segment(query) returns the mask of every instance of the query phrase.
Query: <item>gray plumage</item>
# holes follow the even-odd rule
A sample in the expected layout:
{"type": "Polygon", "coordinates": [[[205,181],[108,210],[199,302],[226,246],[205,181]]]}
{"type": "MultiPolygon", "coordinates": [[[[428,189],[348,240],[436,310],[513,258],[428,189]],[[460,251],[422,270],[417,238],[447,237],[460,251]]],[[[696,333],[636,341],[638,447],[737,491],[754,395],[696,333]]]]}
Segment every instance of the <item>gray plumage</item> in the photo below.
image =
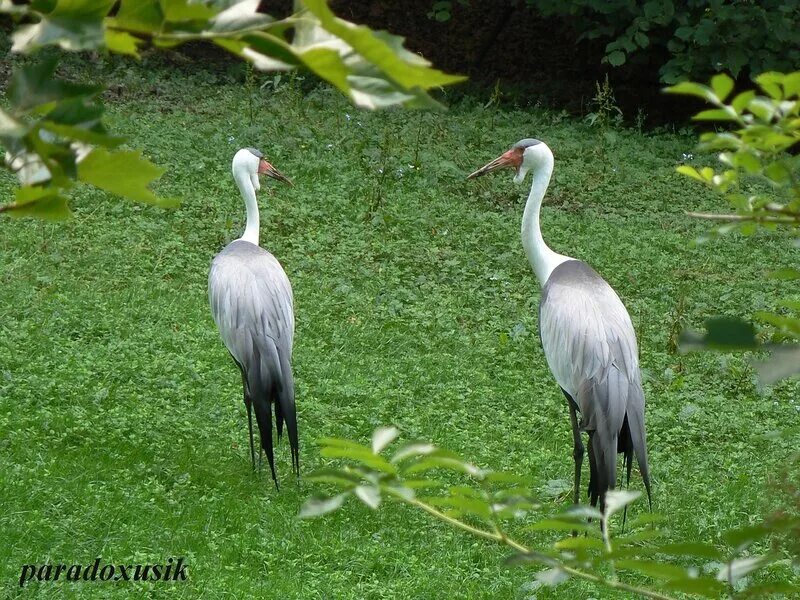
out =
{"type": "Polygon", "coordinates": [[[611,286],[587,264],[578,260],[567,260],[553,270],[542,289],[539,313],[540,337],[548,365],[570,404],[575,446],[576,471],[575,494],[578,490],[583,449],[579,429],[588,432],[590,469],[589,495],[593,506],[599,499],[603,507],[606,491],[616,486],[617,453],[623,453],[629,480],[631,469],[631,458],[635,454],[649,498],[650,486],[644,418],[644,398],[638,362],[638,351],[635,333],[628,312],[611,286]],[[575,410],[581,414],[580,424],[576,420],[575,410]]]}
{"type": "Polygon", "coordinates": [[[251,457],[255,465],[252,428],[252,407],[255,409],[262,447],[267,456],[276,485],[272,437],[272,420],[271,411],[274,404],[276,427],[279,440],[285,422],[291,448],[293,472],[299,473],[299,451],[291,360],[294,331],[293,298],[290,282],[282,267],[272,254],[255,244],[240,239],[230,243],[213,259],[208,282],[211,311],[225,345],[241,370],[250,431],[251,457]]]}

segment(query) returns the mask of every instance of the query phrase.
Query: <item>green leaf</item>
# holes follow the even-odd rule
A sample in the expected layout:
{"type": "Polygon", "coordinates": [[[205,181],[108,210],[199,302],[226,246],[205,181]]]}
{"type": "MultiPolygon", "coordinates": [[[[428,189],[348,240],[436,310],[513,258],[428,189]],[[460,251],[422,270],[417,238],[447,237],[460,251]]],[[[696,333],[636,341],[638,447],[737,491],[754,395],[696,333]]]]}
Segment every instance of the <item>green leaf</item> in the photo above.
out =
{"type": "Polygon", "coordinates": [[[372,449],[373,453],[378,454],[395,439],[396,439],[399,434],[399,430],[393,426],[384,426],[386,427],[381,427],[375,430],[372,437],[372,449]]]}
{"type": "Polygon", "coordinates": [[[791,98],[800,95],[800,70],[786,75],[785,74],[783,81],[784,91],[786,98],[791,98]]]}
{"type": "Polygon", "coordinates": [[[28,129],[26,125],[14,118],[6,112],[0,109],[0,137],[18,138],[24,136],[28,129]]]}
{"type": "Polygon", "coordinates": [[[723,103],[733,89],[734,85],[733,79],[725,73],[720,73],[711,78],[711,87],[718,98],[723,103]]]}
{"type": "Polygon", "coordinates": [[[213,9],[199,2],[194,2],[187,0],[160,0],[162,12],[166,21],[175,22],[194,20],[206,20],[214,16],[217,13],[213,9]]]}
{"type": "Polygon", "coordinates": [[[770,163],[764,170],[764,174],[775,183],[779,185],[784,185],[791,184],[792,177],[793,175],[791,170],[781,161],[770,163]]]}
{"type": "Polygon", "coordinates": [[[577,518],[596,519],[600,520],[603,516],[597,508],[585,505],[577,505],[569,508],[563,516],[567,518],[577,518]]]}
{"type": "Polygon", "coordinates": [[[647,542],[664,535],[664,532],[654,529],[643,529],[632,533],[619,536],[617,539],[618,544],[623,546],[638,545],[643,542],[647,542]]]}
{"type": "Polygon", "coordinates": [[[12,105],[19,110],[26,111],[52,103],[72,98],[93,96],[102,91],[103,87],[97,86],[67,82],[56,78],[55,73],[57,58],[51,58],[36,63],[30,64],[16,70],[11,78],[7,91],[7,95],[12,105]]]}
{"type": "Polygon", "coordinates": [[[318,439],[316,443],[321,446],[330,446],[340,448],[350,448],[361,451],[370,453],[371,452],[369,447],[363,445],[347,439],[327,437],[318,439]]]}
{"type": "Polygon", "coordinates": [[[398,463],[409,458],[414,457],[428,455],[436,451],[438,449],[434,445],[425,443],[409,444],[401,448],[392,456],[391,461],[393,463],[398,463]]]}
{"type": "Polygon", "coordinates": [[[299,518],[305,519],[318,517],[334,511],[341,507],[349,493],[345,492],[329,498],[322,497],[309,499],[304,503],[299,512],[299,518]]]}
{"type": "Polygon", "coordinates": [[[60,194],[58,189],[34,186],[26,186],[16,190],[14,203],[7,206],[5,212],[12,217],[34,217],[47,220],[63,220],[71,217],[72,213],[69,208],[67,198],[60,194]]]}
{"type": "Polygon", "coordinates": [[[566,531],[570,532],[574,531],[583,532],[593,535],[599,535],[599,530],[598,526],[591,525],[580,521],[573,521],[554,519],[546,519],[535,523],[526,527],[526,529],[534,531],[545,531],[549,530],[558,531],[566,531]]]}
{"type": "Polygon", "coordinates": [[[770,534],[770,530],[762,524],[748,526],[726,531],[723,534],[723,539],[733,548],[737,550],[742,550],[750,544],[763,538],[770,534]]]}
{"type": "Polygon", "coordinates": [[[483,473],[480,469],[462,460],[443,456],[432,456],[413,464],[405,469],[404,475],[408,475],[423,472],[434,469],[440,468],[462,472],[474,477],[480,478],[483,473]]]}
{"type": "Polygon", "coordinates": [[[332,458],[346,458],[358,461],[370,468],[390,474],[396,474],[397,470],[394,466],[384,459],[382,456],[373,454],[369,449],[361,450],[355,448],[335,447],[329,446],[323,448],[320,452],[321,456],[332,458]]]}
{"type": "Polygon", "coordinates": [[[641,492],[637,491],[621,490],[611,490],[606,494],[605,505],[605,512],[604,516],[607,520],[612,515],[637,499],[641,496],[641,492]]]}
{"type": "Polygon", "coordinates": [[[133,56],[139,59],[138,46],[141,42],[141,40],[126,32],[113,30],[106,28],[104,32],[104,42],[106,47],[109,51],[133,56]]]}
{"type": "Polygon", "coordinates": [[[755,78],[756,83],[774,100],[783,100],[783,93],[781,85],[783,78],[783,74],[772,72],[765,72],[755,78]]]}
{"type": "Polygon", "coordinates": [[[665,588],[674,591],[698,595],[709,598],[719,598],[722,593],[726,589],[724,585],[714,579],[707,577],[685,577],[683,578],[670,580],[660,584],[665,588]]]}
{"type": "Polygon", "coordinates": [[[592,537],[570,537],[559,541],[554,544],[554,547],[559,550],[592,550],[601,551],[605,550],[605,546],[603,540],[592,537]]]}
{"type": "Polygon", "coordinates": [[[702,111],[692,117],[693,120],[702,121],[737,121],[738,119],[734,112],[726,108],[721,108],[717,109],[710,109],[702,111]]]}
{"type": "Polygon", "coordinates": [[[348,488],[354,487],[361,482],[361,476],[355,473],[349,473],[340,469],[321,469],[304,476],[304,480],[320,483],[327,483],[348,488]]]}
{"type": "Polygon", "coordinates": [[[755,336],[755,330],[752,324],[739,319],[721,317],[706,320],[707,333],[703,336],[687,331],[681,333],[679,347],[682,352],[706,348],[721,350],[752,349],[757,347],[757,342],[755,336]]]}
{"type": "Polygon", "coordinates": [[[732,163],[737,167],[742,168],[750,174],[754,174],[760,171],[762,166],[760,161],[756,155],[748,151],[743,150],[734,154],[732,163]]]}
{"type": "Polygon", "coordinates": [[[225,32],[229,33],[244,30],[256,28],[262,28],[274,22],[274,18],[266,14],[257,11],[261,0],[242,0],[232,5],[215,16],[211,21],[210,31],[217,33],[225,32]]]}
{"type": "Polygon", "coordinates": [[[558,559],[543,553],[532,551],[520,553],[512,555],[506,560],[506,564],[513,565],[526,565],[532,563],[544,564],[551,567],[558,568],[561,566],[558,559]]]}
{"type": "Polygon", "coordinates": [[[711,560],[721,560],[724,556],[717,548],[710,544],[695,542],[682,542],[663,545],[658,547],[658,552],[676,556],[691,556],[703,558],[711,560]]]}
{"type": "Polygon", "coordinates": [[[607,58],[608,63],[615,67],[623,65],[626,61],[626,56],[624,52],[619,50],[615,50],[607,55],[606,60],[607,58]]]}
{"type": "Polygon", "coordinates": [[[153,204],[164,207],[174,207],[178,202],[173,199],[162,199],[155,196],[148,186],[163,174],[164,169],[156,166],[141,156],[141,151],[127,151],[111,152],[99,147],[92,150],[88,156],[78,164],[78,179],[84,182],[109,192],[133,200],[153,204]]]}
{"type": "Polygon", "coordinates": [[[692,178],[702,183],[706,183],[706,181],[695,168],[688,165],[681,165],[676,168],[677,172],[692,178]]]}
{"type": "Polygon", "coordinates": [[[653,578],[660,579],[676,580],[688,578],[686,570],[681,567],[675,565],[653,561],[629,559],[617,560],[615,564],[619,569],[628,570],[633,570],[653,578]]]}
{"type": "Polygon", "coordinates": [[[717,98],[711,89],[701,84],[686,81],[688,82],[682,82],[667,88],[664,91],[668,93],[695,96],[706,100],[713,103],[717,98]]]}
{"type": "Polygon", "coordinates": [[[104,42],[104,33],[102,20],[113,4],[113,0],[58,0],[54,8],[42,17],[39,23],[19,28],[13,35],[12,52],[30,52],[42,46],[56,44],[65,50],[74,51],[99,48],[104,42]]]}
{"type": "Polygon", "coordinates": [[[158,0],[122,0],[117,14],[113,19],[109,19],[110,24],[118,25],[123,28],[143,33],[151,33],[159,31],[165,18],[158,0]]]}
{"type": "Polygon", "coordinates": [[[444,497],[429,497],[424,499],[424,501],[434,506],[449,507],[454,509],[461,514],[471,514],[487,520],[492,517],[492,512],[488,503],[481,499],[460,495],[444,497]]]}
{"type": "Polygon", "coordinates": [[[751,598],[758,599],[762,599],[768,596],[779,594],[789,596],[798,594],[798,587],[788,582],[773,582],[769,583],[765,583],[749,586],[744,590],[736,595],[737,599],[746,599],[751,598]]]}
{"type": "Polygon", "coordinates": [[[738,114],[741,114],[743,110],[747,107],[752,99],[756,96],[756,92],[753,90],[748,90],[738,94],[734,99],[731,104],[731,105],[738,114]]]}
{"type": "Polygon", "coordinates": [[[748,110],[762,121],[767,123],[771,121],[775,112],[775,105],[769,100],[765,98],[757,96],[750,100],[747,106],[748,110]]]}
{"type": "Polygon", "coordinates": [[[376,66],[404,88],[409,89],[417,87],[424,89],[456,83],[465,79],[461,76],[449,75],[435,69],[430,68],[418,56],[411,60],[410,53],[400,54],[403,39],[396,36],[378,35],[365,26],[355,25],[336,17],[328,7],[325,0],[305,0],[303,2],[310,12],[318,18],[323,28],[346,43],[365,59],[376,66]]]}
{"type": "Polygon", "coordinates": [[[379,489],[373,486],[361,485],[355,488],[355,495],[365,504],[373,510],[377,509],[380,504],[381,498],[379,489]]]}
{"type": "Polygon", "coordinates": [[[759,569],[774,561],[770,556],[751,556],[749,557],[736,559],[722,566],[717,574],[717,580],[723,582],[730,582],[734,583],[752,572],[759,569]]]}

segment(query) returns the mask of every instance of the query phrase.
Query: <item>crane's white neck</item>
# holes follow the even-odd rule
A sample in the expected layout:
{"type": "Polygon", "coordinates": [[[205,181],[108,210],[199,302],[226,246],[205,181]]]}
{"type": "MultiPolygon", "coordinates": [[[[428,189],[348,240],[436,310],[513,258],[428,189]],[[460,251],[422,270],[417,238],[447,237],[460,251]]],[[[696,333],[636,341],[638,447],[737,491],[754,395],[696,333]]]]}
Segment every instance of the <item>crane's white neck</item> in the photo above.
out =
{"type": "MultiPolygon", "coordinates": [[[[240,239],[254,244],[259,246],[260,217],[256,197],[256,188],[252,178],[249,173],[242,169],[234,170],[234,178],[245,201],[247,218],[245,231],[240,239]]],[[[256,175],[256,185],[258,182],[256,175]]]]}
{"type": "Polygon", "coordinates": [[[549,248],[543,239],[540,226],[540,211],[543,199],[548,187],[553,170],[554,159],[551,153],[547,152],[542,158],[533,174],[533,181],[523,215],[521,231],[522,242],[527,257],[541,286],[545,284],[553,270],[562,263],[572,259],[566,256],[560,255],[549,248]]]}

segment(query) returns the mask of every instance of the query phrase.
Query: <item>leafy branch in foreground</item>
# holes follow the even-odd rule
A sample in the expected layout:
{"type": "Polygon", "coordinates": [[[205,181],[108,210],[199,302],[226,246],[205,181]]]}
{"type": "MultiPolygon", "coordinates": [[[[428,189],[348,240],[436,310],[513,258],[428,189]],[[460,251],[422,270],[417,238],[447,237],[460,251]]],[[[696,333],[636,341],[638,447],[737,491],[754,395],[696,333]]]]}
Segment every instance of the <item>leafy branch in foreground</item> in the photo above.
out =
{"type": "Polygon", "coordinates": [[[732,599],[795,591],[788,583],[753,584],[749,574],[782,561],[779,550],[751,553],[756,545],[763,547],[770,536],[800,531],[800,519],[782,514],[758,524],[724,532],[724,547],[693,541],[667,543],[660,540],[664,532],[654,526],[665,519],[647,512],[630,521],[628,533],[611,538],[612,517],[640,496],[640,492],[609,491],[604,514],[589,506],[578,506],[556,516],[533,516],[543,508],[529,493],[530,480],[508,473],[479,468],[453,453],[427,443],[413,443],[400,446],[390,455],[384,453],[400,433],[394,426],[375,429],[370,447],[346,439],[326,438],[319,441],[322,457],[347,461],[341,466],[332,466],[312,473],[307,479],[330,487],[338,493],[308,499],[299,512],[302,518],[318,517],[339,509],[350,496],[376,511],[385,501],[407,504],[469,534],[508,546],[514,553],[507,561],[514,565],[547,567],[535,574],[538,585],[556,586],[571,578],[649,598],[668,599],[673,591],[714,599],[725,593],[732,599]],[[512,535],[511,530],[553,540],[547,548],[536,548],[512,535]],[[628,582],[619,574],[650,580],[648,587],[628,582]],[[441,479],[430,478],[432,471],[442,475],[441,479]],[[466,478],[468,482],[444,483],[466,478]]]}
{"type": "MultiPolygon", "coordinates": [[[[0,0],[0,12],[31,22],[14,31],[12,51],[29,55],[52,45],[63,51],[105,50],[138,58],[142,47],[171,48],[189,41],[208,41],[264,70],[306,68],[336,87],[357,106],[373,109],[399,104],[411,107],[438,107],[427,91],[463,80],[432,68],[423,58],[403,48],[403,39],[340,19],[331,12],[325,0],[305,0],[296,3],[298,11],[286,19],[276,19],[262,11],[260,0],[241,0],[222,10],[210,4],[185,0],[79,0],[35,0],[26,4],[0,0]]],[[[63,81],[55,77],[57,60],[51,58],[16,69],[7,92],[7,106],[0,110],[0,142],[6,149],[5,168],[17,174],[21,184],[13,201],[0,205],[0,213],[60,218],[70,215],[65,192],[78,180],[130,199],[162,205],[175,204],[172,200],[159,200],[148,188],[163,172],[136,152],[116,150],[126,140],[108,133],[102,123],[103,108],[98,99],[105,87],[63,81]]]]}
{"type": "MultiPolygon", "coordinates": [[[[692,82],[684,82],[665,89],[670,93],[696,96],[716,107],[696,114],[694,120],[725,123],[732,126],[732,130],[707,132],[700,136],[700,151],[716,152],[721,168],[706,167],[699,169],[686,165],[677,166],[678,172],[704,184],[727,201],[734,212],[726,214],[689,212],[689,215],[722,223],[713,229],[715,235],[737,231],[749,236],[760,228],[771,229],[788,228],[795,237],[794,244],[800,243],[800,157],[797,151],[800,140],[800,71],[788,74],[769,72],[755,78],[760,90],[748,90],[732,96],[734,81],[724,72],[712,78],[708,86],[692,82]]],[[[707,335],[688,334],[684,338],[683,349],[710,347],[729,349],[754,349],[763,347],[772,351],[771,360],[756,364],[763,382],[770,383],[800,372],[800,300],[792,299],[779,302],[782,312],[759,312],[754,317],[775,328],[769,344],[760,344],[753,326],[738,319],[720,319],[709,321],[707,335]]],[[[787,267],[772,272],[770,277],[783,280],[800,280],[800,269],[787,267]]]]}

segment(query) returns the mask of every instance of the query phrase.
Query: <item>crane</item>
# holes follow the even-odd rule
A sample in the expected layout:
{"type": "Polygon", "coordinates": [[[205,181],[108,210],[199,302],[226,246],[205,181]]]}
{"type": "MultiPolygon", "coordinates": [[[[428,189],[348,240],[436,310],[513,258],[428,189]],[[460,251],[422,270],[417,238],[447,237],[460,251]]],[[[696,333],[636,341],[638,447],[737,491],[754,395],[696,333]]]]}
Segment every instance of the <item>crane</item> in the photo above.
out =
{"type": "Polygon", "coordinates": [[[592,505],[604,509],[606,492],[617,485],[617,454],[621,452],[629,481],[634,453],[650,500],[651,494],[644,415],[644,396],[638,362],[637,340],[629,314],[613,288],[585,262],[554,252],[544,241],[540,226],[540,209],[553,171],[554,159],[551,149],[543,142],[529,138],[521,140],[500,156],[469,175],[468,180],[504,168],[515,169],[514,183],[520,184],[531,171],[533,181],[523,214],[521,231],[523,248],[542,289],[539,310],[540,339],[549,368],[566,397],[569,408],[573,439],[574,477],[574,502],[578,504],[584,449],[581,431],[588,431],[588,452],[590,471],[588,494],[592,505]]]}
{"type": "Polygon", "coordinates": [[[235,153],[232,163],[232,174],[246,205],[246,227],[243,236],[231,242],[212,260],[208,282],[208,292],[212,315],[224,343],[241,372],[245,405],[247,409],[251,458],[254,470],[256,466],[252,419],[254,408],[260,437],[259,464],[262,450],[266,453],[276,488],[278,484],[275,470],[272,435],[272,408],[274,404],[277,435],[280,440],[285,422],[290,445],[293,472],[299,476],[299,447],[291,359],[294,331],[293,297],[290,281],[277,259],[259,245],[259,212],[255,194],[260,188],[259,175],[263,174],[290,185],[291,181],[271,164],[258,149],[244,148],[235,153]]]}

